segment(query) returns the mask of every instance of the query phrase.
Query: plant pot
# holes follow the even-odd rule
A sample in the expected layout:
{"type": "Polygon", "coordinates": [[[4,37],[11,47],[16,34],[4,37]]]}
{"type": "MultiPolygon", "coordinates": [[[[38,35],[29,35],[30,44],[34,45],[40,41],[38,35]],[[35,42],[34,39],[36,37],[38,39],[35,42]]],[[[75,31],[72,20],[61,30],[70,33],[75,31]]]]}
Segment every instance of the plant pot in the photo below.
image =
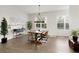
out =
{"type": "Polygon", "coordinates": [[[3,44],[7,42],[7,38],[2,38],[1,41],[2,45],[3,44]]]}
{"type": "Polygon", "coordinates": [[[77,42],[78,37],[77,36],[73,36],[73,41],[76,42],[77,42]]]}

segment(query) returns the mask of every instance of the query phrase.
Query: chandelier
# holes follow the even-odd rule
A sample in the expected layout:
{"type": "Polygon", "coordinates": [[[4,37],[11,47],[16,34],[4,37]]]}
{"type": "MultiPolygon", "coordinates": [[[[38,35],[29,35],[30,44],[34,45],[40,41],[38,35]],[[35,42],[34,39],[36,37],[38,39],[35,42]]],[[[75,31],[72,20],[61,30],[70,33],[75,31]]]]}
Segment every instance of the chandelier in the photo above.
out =
{"type": "Polygon", "coordinates": [[[38,5],[38,12],[36,18],[37,21],[41,22],[45,22],[46,23],[47,22],[47,18],[41,15],[40,5],[38,5]]]}

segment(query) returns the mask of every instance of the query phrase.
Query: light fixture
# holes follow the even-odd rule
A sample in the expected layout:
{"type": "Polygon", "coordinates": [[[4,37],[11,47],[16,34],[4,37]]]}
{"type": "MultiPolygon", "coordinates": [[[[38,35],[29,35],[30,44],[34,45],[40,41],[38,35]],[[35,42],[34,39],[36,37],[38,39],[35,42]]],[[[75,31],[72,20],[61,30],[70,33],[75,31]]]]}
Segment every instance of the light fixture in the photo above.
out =
{"type": "Polygon", "coordinates": [[[38,5],[38,11],[37,18],[35,18],[39,21],[45,21],[46,24],[47,22],[47,18],[46,17],[41,15],[41,8],[40,10],[41,5],[38,5]]]}
{"type": "Polygon", "coordinates": [[[40,5],[38,5],[38,10],[37,17],[39,21],[42,21],[42,18],[40,12],[40,5]]]}
{"type": "Polygon", "coordinates": [[[46,28],[47,28],[47,17],[42,15],[44,14],[43,13],[41,14],[42,11],[40,7],[42,6],[38,5],[37,4],[38,8],[38,11],[36,15],[35,16],[35,22],[34,20],[36,30],[42,30],[46,28]]]}

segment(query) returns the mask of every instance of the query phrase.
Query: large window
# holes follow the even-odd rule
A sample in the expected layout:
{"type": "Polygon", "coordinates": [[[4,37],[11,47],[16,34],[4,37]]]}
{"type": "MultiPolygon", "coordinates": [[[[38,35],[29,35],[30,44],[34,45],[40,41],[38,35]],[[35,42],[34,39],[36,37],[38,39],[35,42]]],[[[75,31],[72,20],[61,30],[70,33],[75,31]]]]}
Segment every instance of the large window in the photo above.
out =
{"type": "Polygon", "coordinates": [[[57,22],[57,29],[64,29],[68,30],[69,28],[69,22],[67,18],[65,17],[58,17],[57,22]]]}
{"type": "Polygon", "coordinates": [[[39,15],[40,16],[36,17],[35,22],[34,20],[36,30],[37,28],[42,29],[40,28],[45,29],[47,28],[47,18],[45,17],[43,17],[39,15]]]}
{"type": "Polygon", "coordinates": [[[47,23],[46,25],[45,21],[35,21],[35,24],[36,28],[47,28],[47,23]]]}

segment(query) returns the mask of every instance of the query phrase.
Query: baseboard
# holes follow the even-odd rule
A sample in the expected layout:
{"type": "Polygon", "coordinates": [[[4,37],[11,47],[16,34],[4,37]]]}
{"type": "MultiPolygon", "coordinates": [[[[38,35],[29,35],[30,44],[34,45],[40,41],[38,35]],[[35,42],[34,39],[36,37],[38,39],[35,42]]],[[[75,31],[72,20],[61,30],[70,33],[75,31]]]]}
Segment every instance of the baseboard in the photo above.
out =
{"type": "Polygon", "coordinates": [[[68,36],[64,36],[52,35],[47,35],[50,37],[70,37],[68,36]]]}
{"type": "Polygon", "coordinates": [[[47,35],[50,37],[56,37],[56,35],[47,35]]]}

